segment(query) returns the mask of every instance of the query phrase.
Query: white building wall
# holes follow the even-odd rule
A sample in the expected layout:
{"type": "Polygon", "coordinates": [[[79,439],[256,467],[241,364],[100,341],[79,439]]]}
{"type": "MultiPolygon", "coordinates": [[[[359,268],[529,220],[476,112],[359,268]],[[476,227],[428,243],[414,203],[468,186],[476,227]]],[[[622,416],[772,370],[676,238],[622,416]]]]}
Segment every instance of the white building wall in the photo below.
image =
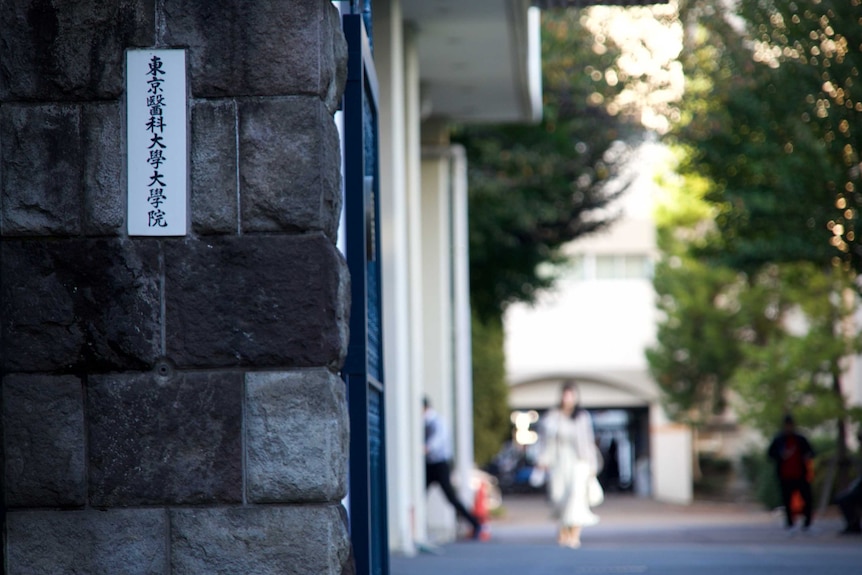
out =
{"type": "Polygon", "coordinates": [[[652,215],[655,184],[650,166],[656,164],[663,153],[662,148],[647,143],[637,153],[632,166],[639,173],[615,208],[621,210],[621,218],[608,228],[567,245],[564,252],[572,258],[572,266],[564,273],[555,290],[542,295],[535,306],[517,304],[510,306],[505,319],[507,371],[510,381],[517,381],[537,372],[558,371],[647,370],[644,350],[655,341],[657,315],[651,279],[651,264],[658,256],[655,226],[652,215]],[[648,268],[638,277],[606,277],[607,264],[613,257],[625,267],[625,256],[642,256],[648,268]]]}
{"type": "MultiPolygon", "coordinates": [[[[436,153],[423,153],[421,195],[422,214],[423,312],[424,374],[425,392],[435,409],[451,428],[454,417],[454,390],[451,384],[453,374],[452,333],[451,268],[449,260],[449,215],[450,211],[448,190],[449,174],[448,158],[436,153]]],[[[429,490],[427,507],[428,535],[434,542],[451,541],[456,537],[455,511],[445,500],[437,485],[429,490]]]]}
{"type": "Polygon", "coordinates": [[[649,375],[645,351],[656,340],[657,312],[651,278],[651,265],[658,255],[652,211],[652,199],[655,188],[651,166],[660,162],[662,149],[648,143],[638,151],[632,166],[638,173],[631,187],[620,200],[621,218],[606,230],[569,244],[565,249],[573,261],[553,291],[542,295],[535,306],[517,304],[510,306],[505,318],[507,374],[513,387],[512,408],[552,406],[558,399],[558,389],[553,389],[562,379],[575,378],[582,383],[583,402],[586,407],[627,407],[650,406],[650,461],[652,494],[657,499],[686,503],[692,499],[691,435],[689,429],[668,424],[661,407],[658,387],[649,375]],[[518,385],[545,380],[544,384],[518,385]]]}
{"type": "Polygon", "coordinates": [[[560,282],[556,291],[542,296],[535,307],[518,304],[511,306],[506,316],[506,353],[508,374],[511,380],[520,380],[532,373],[632,369],[647,369],[643,351],[655,338],[654,292],[649,280],[605,280],[585,281],[577,279],[567,279],[560,282]]]}
{"type": "MultiPolygon", "coordinates": [[[[474,464],[473,449],[471,329],[469,296],[466,158],[462,147],[447,145],[425,145],[422,155],[422,233],[423,371],[425,390],[434,407],[448,424],[453,442],[455,476],[453,481],[464,504],[470,508],[473,496],[470,480],[474,464]]],[[[454,511],[435,484],[429,492],[426,511],[429,537],[435,541],[450,541],[457,535],[454,511]]]]}
{"type": "Polygon", "coordinates": [[[461,120],[536,120],[541,109],[539,88],[538,13],[534,10],[526,30],[528,3],[497,0],[461,4],[447,11],[418,0],[387,0],[374,4],[374,56],[379,85],[380,183],[380,219],[386,397],[388,512],[391,551],[411,555],[427,540],[448,541],[455,537],[455,514],[437,489],[426,495],[423,444],[422,397],[427,395],[452,427],[456,467],[465,504],[472,503],[468,478],[473,465],[472,434],[472,384],[467,236],[466,162],[462,152],[448,145],[449,124],[439,120],[422,123],[433,111],[450,119],[447,109],[461,109],[461,120]],[[481,70],[467,73],[470,90],[439,89],[466,63],[481,70]],[[488,61],[471,48],[463,59],[462,51],[447,59],[441,56],[455,44],[483,47],[498,56],[488,61]],[[422,158],[423,129],[429,135],[426,159],[422,158]],[[480,16],[478,29],[465,15],[480,16]],[[439,78],[433,73],[449,66],[439,78]],[[519,106],[506,104],[515,97],[519,106]]]}
{"type": "MultiPolygon", "coordinates": [[[[414,32],[404,25],[399,0],[375,8],[375,61],[379,84],[380,114],[380,189],[386,386],[388,512],[391,551],[411,556],[426,539],[449,541],[456,537],[455,513],[436,486],[426,495],[423,445],[422,398],[426,395],[451,428],[458,482],[465,500],[469,504],[469,475],[473,466],[472,433],[472,389],[467,231],[467,200],[466,159],[462,149],[446,145],[422,147],[421,132],[420,73],[414,32]]],[[[448,128],[433,126],[429,131],[434,141],[446,142],[448,128]]]]}
{"type": "Polygon", "coordinates": [[[453,379],[455,398],[454,438],[455,444],[455,467],[458,473],[458,483],[460,496],[469,507],[473,497],[471,478],[474,465],[473,431],[472,362],[472,333],[470,297],[467,164],[466,153],[462,146],[454,145],[449,147],[451,185],[450,190],[450,210],[452,285],[453,323],[452,330],[454,368],[453,379]]]}
{"type": "MultiPolygon", "coordinates": [[[[848,369],[842,378],[842,389],[846,398],[848,406],[855,407],[862,407],[862,355],[858,355],[848,359],[848,369]]],[[[852,449],[858,449],[862,447],[857,440],[856,434],[862,434],[862,422],[856,422],[856,427],[850,426],[848,430],[848,446],[852,449]]],[[[856,326],[862,326],[862,308],[861,306],[857,316],[856,326]]]]}
{"type": "Polygon", "coordinates": [[[406,184],[407,146],[404,40],[400,0],[394,0],[375,6],[374,27],[376,52],[375,63],[379,86],[379,109],[387,111],[379,116],[380,206],[380,222],[383,318],[384,322],[384,339],[386,426],[389,432],[386,444],[387,462],[389,543],[391,550],[409,555],[415,553],[412,516],[411,485],[414,476],[411,456],[415,451],[410,434],[403,434],[399,431],[410,427],[411,403],[415,402],[415,395],[411,391],[411,356],[408,349],[410,335],[409,296],[408,199],[405,193],[406,184]]]}
{"type": "Polygon", "coordinates": [[[692,456],[693,450],[691,429],[686,426],[669,422],[665,416],[660,405],[656,403],[650,407],[650,438],[651,450],[650,457],[651,488],[654,499],[671,503],[686,504],[693,500],[693,475],[692,456]]]}
{"type": "MultiPolygon", "coordinates": [[[[862,407],[862,355],[857,355],[848,359],[848,369],[842,380],[843,389],[849,406],[862,407]]],[[[862,306],[859,298],[857,296],[857,304],[855,318],[855,325],[857,330],[862,329],[862,306]]],[[[862,422],[857,422],[858,428],[849,430],[849,442],[852,447],[857,447],[856,437],[853,437],[855,431],[862,433],[862,422]]]]}
{"type": "Polygon", "coordinates": [[[411,450],[405,467],[410,473],[410,494],[412,527],[415,542],[427,541],[427,525],[424,459],[422,447],[424,443],[424,428],[421,403],[425,388],[424,361],[423,298],[422,223],[421,164],[421,109],[419,63],[415,31],[408,27],[405,32],[405,108],[407,133],[405,142],[406,162],[406,190],[408,215],[409,287],[409,315],[410,331],[407,346],[407,352],[410,358],[410,378],[409,383],[411,398],[406,413],[406,421],[399,431],[410,444],[411,450]]]}
{"type": "Polygon", "coordinates": [[[582,404],[586,408],[627,408],[648,407],[657,401],[657,391],[641,371],[596,372],[569,372],[549,374],[514,385],[510,390],[509,405],[513,410],[546,409],[555,406],[559,401],[561,381],[570,378],[577,380],[582,404]]]}
{"type": "Polygon", "coordinates": [[[401,0],[374,5],[375,63],[379,85],[381,245],[385,340],[388,510],[390,550],[411,556],[429,539],[440,542],[455,539],[457,526],[454,512],[437,487],[426,493],[424,469],[422,399],[426,394],[450,426],[454,445],[456,479],[466,505],[472,504],[469,478],[473,467],[472,390],[468,256],[466,158],[461,148],[448,143],[448,125],[435,122],[424,126],[429,140],[424,147],[417,29],[404,21],[401,0]]]}

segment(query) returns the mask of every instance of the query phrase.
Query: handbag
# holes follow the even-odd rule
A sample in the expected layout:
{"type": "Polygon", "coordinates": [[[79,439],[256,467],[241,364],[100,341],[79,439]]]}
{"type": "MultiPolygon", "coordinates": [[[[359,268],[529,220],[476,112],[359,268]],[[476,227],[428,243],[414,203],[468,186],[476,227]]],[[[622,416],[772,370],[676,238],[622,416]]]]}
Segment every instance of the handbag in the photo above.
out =
{"type": "Polygon", "coordinates": [[[545,469],[536,465],[532,469],[528,479],[529,485],[534,488],[540,488],[544,486],[547,481],[547,474],[545,469]]]}
{"type": "Polygon", "coordinates": [[[590,507],[595,507],[601,504],[604,500],[604,492],[596,476],[592,476],[588,481],[587,490],[587,499],[590,507]]]}

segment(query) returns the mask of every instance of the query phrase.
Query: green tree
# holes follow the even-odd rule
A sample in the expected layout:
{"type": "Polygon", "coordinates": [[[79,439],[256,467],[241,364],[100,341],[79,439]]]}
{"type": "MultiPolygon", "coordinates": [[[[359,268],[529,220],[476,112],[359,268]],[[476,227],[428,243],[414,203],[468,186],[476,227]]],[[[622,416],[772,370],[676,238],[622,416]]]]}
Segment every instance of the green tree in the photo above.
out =
{"type": "Polygon", "coordinates": [[[751,28],[719,5],[697,1],[684,2],[681,14],[687,26],[687,45],[682,57],[687,91],[680,105],[681,115],[667,139],[687,152],[680,171],[708,178],[713,183],[706,199],[718,208],[715,219],[716,231],[700,253],[721,264],[752,273],[765,263],[811,261],[826,265],[840,253],[830,242],[836,165],[816,124],[812,123],[805,97],[820,83],[815,71],[794,61],[781,63],[759,52],[752,39],[751,28]]]}
{"type": "Polygon", "coordinates": [[[681,2],[681,14],[687,29],[683,61],[687,94],[680,104],[680,116],[668,138],[686,153],[680,172],[705,178],[710,186],[705,199],[715,209],[714,225],[691,250],[702,262],[728,266],[745,274],[746,282],[736,293],[741,324],[737,332],[742,358],[732,380],[747,419],[772,429],[777,412],[794,407],[809,424],[836,420],[839,458],[846,452],[844,418],[847,414],[841,389],[842,359],[856,351],[858,342],[844,332],[849,313],[858,305],[853,293],[854,283],[843,273],[861,269],[855,227],[859,173],[859,79],[862,6],[858,0],[799,2],[741,0],[733,6],[698,0],[681,2]],[[801,317],[804,331],[791,332],[792,319],[801,317]]]}
{"type": "Polygon", "coordinates": [[[740,322],[739,335],[742,359],[733,376],[733,387],[740,397],[736,410],[748,424],[768,435],[774,432],[783,414],[791,411],[803,426],[816,427],[826,422],[841,422],[856,413],[845,404],[840,388],[846,358],[858,354],[862,347],[852,319],[859,304],[849,274],[840,273],[824,274],[820,268],[810,263],[793,264],[769,265],[760,270],[746,291],[740,294],[740,322]]]}
{"type": "Polygon", "coordinates": [[[862,35],[862,0],[819,0],[804,2],[780,0],[741,0],[738,13],[747,23],[756,58],[784,76],[803,81],[778,87],[783,91],[778,95],[799,111],[797,119],[822,149],[823,158],[818,160],[818,167],[829,168],[820,175],[819,186],[810,188],[826,210],[830,244],[836,248],[845,262],[858,272],[862,270],[862,250],[857,233],[858,210],[862,205],[859,194],[862,177],[860,173],[860,150],[862,146],[862,35]]]}
{"type": "Polygon", "coordinates": [[[738,304],[732,294],[740,283],[738,273],[728,268],[713,266],[692,256],[692,248],[702,243],[716,209],[704,200],[710,190],[710,182],[703,178],[687,176],[675,178],[665,178],[660,182],[663,193],[655,208],[658,242],[662,257],[656,266],[653,282],[657,295],[657,306],[662,318],[657,325],[656,344],[646,351],[650,371],[663,393],[664,404],[671,418],[698,428],[725,410],[728,383],[741,359],[741,350],[735,336],[739,325],[737,318],[738,304]]]}
{"type": "Polygon", "coordinates": [[[708,182],[681,177],[675,187],[665,183],[670,190],[657,211],[659,243],[664,255],[656,270],[654,283],[663,320],[659,322],[656,345],[646,352],[651,371],[663,392],[665,404],[672,419],[692,424],[696,429],[723,411],[728,398],[734,398],[733,407],[742,420],[767,436],[773,433],[783,413],[793,412],[802,425],[815,429],[836,422],[838,462],[845,460],[844,420],[861,416],[860,410],[848,408],[840,388],[846,359],[862,351],[853,319],[859,303],[851,274],[837,269],[825,274],[819,266],[809,262],[766,264],[750,275],[692,256],[710,223],[715,208],[697,198],[707,196],[708,182]]]}
{"type": "Polygon", "coordinates": [[[708,422],[712,416],[722,414],[725,409],[728,385],[741,358],[740,346],[735,337],[738,324],[734,302],[727,302],[727,291],[737,283],[737,274],[728,268],[714,268],[689,257],[673,257],[656,265],[654,284],[658,297],[658,308],[664,317],[657,327],[656,344],[646,352],[651,374],[663,392],[665,406],[672,419],[699,427],[708,422]]]}
{"type": "Polygon", "coordinates": [[[481,466],[489,462],[499,450],[501,445],[510,435],[510,422],[508,404],[508,387],[506,382],[503,346],[504,331],[501,318],[491,318],[483,321],[474,313],[472,319],[473,353],[473,411],[474,433],[474,454],[476,462],[481,466]]]}

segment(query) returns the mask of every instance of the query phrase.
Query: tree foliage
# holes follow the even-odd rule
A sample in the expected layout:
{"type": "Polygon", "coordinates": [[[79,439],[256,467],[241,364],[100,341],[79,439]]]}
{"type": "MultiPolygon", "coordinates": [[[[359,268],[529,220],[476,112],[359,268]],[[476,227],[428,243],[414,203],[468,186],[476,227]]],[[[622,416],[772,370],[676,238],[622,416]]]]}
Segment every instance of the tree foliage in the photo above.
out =
{"type": "Polygon", "coordinates": [[[860,417],[846,408],[840,384],[848,358],[861,350],[852,319],[858,304],[856,276],[860,268],[855,227],[858,177],[859,67],[862,62],[862,8],[859,0],[798,2],[742,0],[734,4],[689,0],[680,3],[687,45],[682,57],[687,89],[668,140],[681,151],[680,175],[704,203],[684,218],[670,210],[660,222],[660,243],[665,256],[654,278],[665,318],[659,327],[658,344],[647,357],[676,417],[698,420],[720,405],[727,389],[736,396],[735,409],[749,423],[765,432],[773,431],[781,414],[792,409],[803,424],[816,425],[837,420],[839,455],[844,447],[843,422],[847,416],[860,417]]]}
{"type": "Polygon", "coordinates": [[[625,164],[628,148],[622,142],[635,134],[633,124],[609,113],[603,104],[619,86],[607,81],[604,72],[616,58],[612,50],[598,55],[593,50],[593,39],[581,23],[579,12],[570,10],[543,13],[542,44],[544,96],[544,117],[537,125],[474,126],[460,130],[454,138],[466,147],[469,169],[471,295],[474,308],[483,320],[500,316],[507,305],[516,301],[532,302],[540,291],[552,285],[554,277],[541,274],[541,264],[562,262],[561,245],[603,227],[614,218],[607,208],[625,184],[609,185],[625,164]]]}
{"type": "Polygon", "coordinates": [[[741,359],[741,348],[735,337],[739,326],[736,304],[732,297],[739,282],[739,274],[729,268],[712,265],[693,256],[693,248],[701,244],[717,210],[705,200],[711,185],[705,178],[689,175],[676,178],[667,178],[660,182],[664,193],[656,207],[656,220],[658,231],[658,246],[663,258],[656,264],[653,282],[657,295],[657,307],[662,317],[657,327],[656,342],[646,353],[651,374],[662,391],[666,410],[674,420],[700,426],[724,411],[729,383],[741,359]]]}
{"type": "Polygon", "coordinates": [[[709,2],[691,1],[684,4],[681,14],[687,25],[687,45],[683,53],[683,67],[686,78],[686,94],[680,105],[681,114],[668,139],[688,152],[680,170],[707,178],[713,185],[706,199],[718,208],[715,232],[700,252],[718,262],[750,273],[765,263],[787,261],[814,261],[826,265],[839,253],[830,243],[835,163],[817,125],[811,121],[806,96],[819,85],[817,72],[795,61],[780,64],[759,55],[747,22],[709,2]]]}
{"type": "Polygon", "coordinates": [[[473,411],[474,433],[474,454],[477,464],[481,466],[490,461],[498,452],[502,443],[510,436],[510,425],[505,367],[503,340],[504,336],[503,326],[500,318],[493,318],[483,321],[474,313],[472,320],[473,360],[473,411]]]}
{"type": "Polygon", "coordinates": [[[736,414],[747,424],[769,436],[784,413],[794,412],[801,424],[813,427],[837,420],[843,446],[841,422],[848,418],[860,420],[861,412],[847,407],[840,386],[848,358],[862,352],[862,341],[856,331],[854,318],[858,303],[851,274],[837,269],[828,274],[811,262],[767,264],[751,275],[693,257],[685,248],[693,228],[677,225],[661,232],[664,257],[656,266],[654,285],[663,319],[659,322],[656,345],[646,352],[650,369],[662,392],[671,418],[698,426],[723,413],[729,398],[736,414]],[[667,238],[686,238],[675,242],[667,238]]]}
{"type": "Polygon", "coordinates": [[[809,160],[818,168],[823,168],[819,187],[812,186],[828,215],[827,224],[830,244],[837,249],[844,261],[857,272],[862,271],[862,247],[857,236],[856,224],[862,201],[859,194],[862,177],[860,173],[860,153],[862,143],[862,0],[820,0],[806,1],[768,0],[741,0],[739,14],[748,25],[755,60],[776,71],[786,71],[783,76],[798,79],[798,83],[777,86],[785,100],[800,108],[797,120],[801,122],[800,128],[813,137],[822,148],[823,157],[803,156],[802,161],[809,160]]]}
{"type": "Polygon", "coordinates": [[[858,417],[858,412],[848,408],[841,393],[840,382],[847,358],[862,351],[853,322],[856,306],[856,298],[848,275],[840,272],[825,275],[820,268],[810,263],[803,262],[794,264],[768,265],[759,271],[747,288],[739,294],[740,323],[738,337],[742,357],[732,377],[732,387],[738,396],[736,410],[745,422],[767,435],[774,431],[783,414],[791,411],[803,426],[815,427],[828,422],[842,421],[849,416],[858,417]]]}
{"type": "Polygon", "coordinates": [[[735,310],[721,304],[727,292],[737,279],[734,272],[726,268],[714,268],[690,257],[676,257],[660,261],[655,268],[654,287],[659,295],[658,308],[665,318],[658,327],[655,345],[646,351],[651,373],[663,392],[665,405],[670,416],[675,420],[698,426],[707,422],[711,416],[722,414],[725,409],[728,383],[740,361],[741,348],[734,338],[738,324],[735,310]]]}

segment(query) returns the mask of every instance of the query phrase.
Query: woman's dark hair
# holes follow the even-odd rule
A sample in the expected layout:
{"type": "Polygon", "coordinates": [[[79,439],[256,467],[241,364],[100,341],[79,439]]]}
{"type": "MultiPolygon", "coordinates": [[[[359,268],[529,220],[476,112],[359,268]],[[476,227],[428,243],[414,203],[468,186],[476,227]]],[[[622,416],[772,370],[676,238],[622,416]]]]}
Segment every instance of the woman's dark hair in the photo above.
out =
{"type": "Polygon", "coordinates": [[[562,395],[564,395],[566,391],[571,391],[575,393],[577,400],[575,407],[570,415],[570,419],[575,419],[583,410],[581,403],[581,397],[579,388],[574,380],[566,380],[562,385],[560,394],[561,396],[560,403],[560,407],[562,407],[562,395]]]}

